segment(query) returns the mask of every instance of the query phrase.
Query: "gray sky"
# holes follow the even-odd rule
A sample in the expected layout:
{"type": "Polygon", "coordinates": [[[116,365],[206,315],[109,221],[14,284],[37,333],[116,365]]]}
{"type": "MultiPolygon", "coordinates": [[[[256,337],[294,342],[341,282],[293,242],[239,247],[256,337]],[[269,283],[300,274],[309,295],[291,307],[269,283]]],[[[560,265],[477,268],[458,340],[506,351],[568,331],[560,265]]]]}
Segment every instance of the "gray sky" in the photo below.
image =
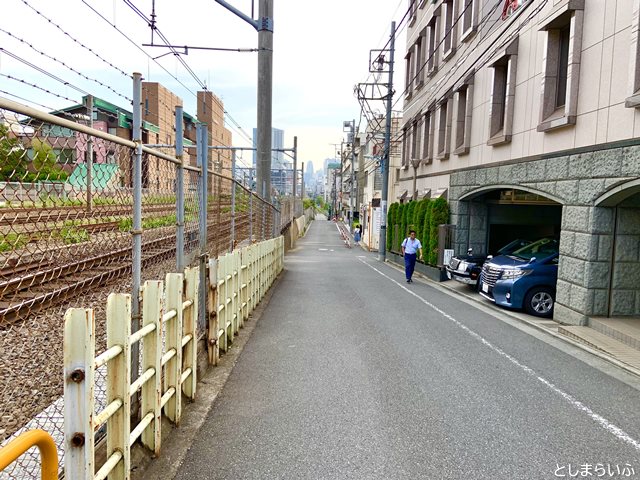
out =
{"type": "MultiPolygon", "coordinates": [[[[195,114],[195,92],[201,88],[172,54],[153,62],[152,58],[166,53],[167,49],[140,46],[151,41],[149,26],[122,0],[4,0],[0,28],[0,90],[27,99],[32,103],[13,97],[8,98],[40,108],[63,108],[79,102],[84,91],[130,110],[131,81],[124,73],[141,72],[146,80],[160,82],[183,99],[186,111],[195,114]],[[12,56],[17,56],[69,83],[64,85],[12,56]],[[57,95],[53,95],[17,80],[32,83],[57,95]],[[127,35],[133,42],[125,38],[112,24],[127,35]],[[91,48],[100,58],[83,47],[91,48]]],[[[399,23],[405,11],[408,0],[326,0],[322,2],[303,0],[274,0],[274,50],[273,127],[284,129],[287,147],[292,146],[294,134],[298,136],[299,160],[313,161],[316,169],[336,152],[332,144],[342,141],[342,121],[360,118],[360,107],[353,93],[353,86],[368,79],[369,50],[383,48],[388,41],[392,19],[399,23]]],[[[157,27],[172,44],[224,48],[256,48],[258,35],[253,28],[212,0],[155,0],[157,27]]],[[[197,77],[222,99],[231,118],[227,126],[231,129],[235,146],[248,145],[236,122],[250,138],[256,119],[257,53],[191,51],[184,58],[197,77]]],[[[403,91],[405,37],[402,29],[396,42],[396,92],[403,91]]],[[[152,0],[130,0],[145,16],[151,17],[152,0]]],[[[230,0],[232,5],[250,15],[252,0],[230,0]]],[[[252,156],[245,154],[244,161],[249,163],[252,156]]],[[[382,104],[372,105],[383,111],[382,104]]],[[[402,109],[401,101],[394,109],[402,109]]]]}

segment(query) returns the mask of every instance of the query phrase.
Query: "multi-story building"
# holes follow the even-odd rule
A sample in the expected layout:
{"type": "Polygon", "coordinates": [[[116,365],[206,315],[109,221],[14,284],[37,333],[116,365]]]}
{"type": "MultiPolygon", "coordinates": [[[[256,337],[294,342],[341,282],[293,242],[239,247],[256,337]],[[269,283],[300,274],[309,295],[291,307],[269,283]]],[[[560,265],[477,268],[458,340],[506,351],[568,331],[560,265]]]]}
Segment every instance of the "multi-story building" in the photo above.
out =
{"type": "MultiPolygon", "coordinates": [[[[285,159],[284,148],[284,130],[275,128],[272,128],[272,143],[271,166],[271,177],[272,189],[276,191],[280,195],[292,195],[292,177],[293,179],[292,165],[289,161],[285,159]]],[[[253,148],[257,149],[257,136],[258,128],[253,128],[253,148]]],[[[255,149],[252,156],[252,162],[254,169],[256,168],[257,152],[255,149]]]]}
{"type": "Polygon", "coordinates": [[[403,189],[412,190],[415,176],[416,190],[447,193],[453,223],[457,226],[455,246],[459,252],[469,247],[491,253],[514,237],[558,236],[561,242],[554,318],[564,323],[587,324],[592,317],[640,316],[640,102],[640,0],[614,2],[598,0],[410,0],[410,17],[407,38],[402,170],[400,179],[403,189]]]}
{"type": "MultiPolygon", "coordinates": [[[[182,100],[160,84],[153,82],[142,82],[142,141],[146,144],[175,146],[175,106],[182,106],[182,100]]],[[[198,120],[187,113],[183,112],[183,141],[185,148],[184,157],[188,163],[195,165],[195,148],[189,148],[195,145],[195,126],[198,121],[205,123],[209,132],[209,145],[231,146],[231,134],[224,126],[224,108],[221,101],[209,91],[198,92],[198,120]]],[[[47,141],[51,143],[58,163],[68,173],[85,163],[88,142],[85,134],[50,125],[43,125],[47,141]]],[[[133,116],[131,112],[94,96],[92,127],[125,139],[131,139],[133,116]]],[[[142,180],[143,188],[155,191],[170,191],[174,189],[175,169],[170,163],[155,159],[142,163],[142,180]]],[[[93,161],[97,169],[102,165],[116,164],[120,155],[114,150],[115,146],[96,137],[93,141],[93,161]]],[[[128,187],[132,184],[131,167],[104,170],[101,174],[118,177],[102,183],[128,187]]],[[[66,118],[70,117],[88,124],[87,97],[85,97],[82,104],[66,108],[52,113],[66,118]]],[[[231,167],[231,154],[227,151],[220,151],[221,160],[219,168],[228,175],[231,167]]],[[[173,147],[159,148],[171,154],[175,151],[173,147]]],[[[215,167],[214,159],[218,157],[210,154],[211,165],[215,167]]]]}
{"type": "MultiPolygon", "coordinates": [[[[208,139],[210,145],[222,147],[232,147],[232,136],[230,131],[224,125],[224,104],[216,95],[209,91],[199,91],[197,94],[197,120],[207,125],[208,139]]],[[[230,150],[222,149],[211,150],[209,154],[209,161],[216,171],[222,173],[228,177],[232,177],[232,154],[230,150]]],[[[230,186],[228,182],[221,182],[221,188],[226,189],[226,193],[230,193],[230,186]]]]}
{"type": "MultiPolygon", "coordinates": [[[[379,246],[379,235],[381,220],[381,211],[382,177],[381,162],[384,155],[384,142],[386,123],[386,117],[382,115],[376,115],[366,128],[364,136],[360,141],[361,147],[359,151],[357,180],[360,220],[362,227],[362,242],[370,250],[377,250],[379,246]]],[[[396,201],[401,197],[406,197],[406,192],[400,192],[400,185],[401,159],[399,138],[401,130],[402,116],[394,115],[391,122],[391,139],[389,157],[388,188],[388,198],[392,201],[396,201]]]]}

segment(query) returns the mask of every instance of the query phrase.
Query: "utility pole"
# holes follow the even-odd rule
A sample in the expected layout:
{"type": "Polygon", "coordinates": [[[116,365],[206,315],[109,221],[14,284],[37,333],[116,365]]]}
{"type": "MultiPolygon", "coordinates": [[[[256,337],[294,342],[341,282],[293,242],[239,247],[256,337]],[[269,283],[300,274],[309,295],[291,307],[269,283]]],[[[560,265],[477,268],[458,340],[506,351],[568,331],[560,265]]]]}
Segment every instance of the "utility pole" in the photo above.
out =
{"type": "Polygon", "coordinates": [[[351,162],[351,168],[350,191],[349,203],[350,215],[350,219],[349,223],[350,231],[353,232],[353,216],[354,184],[354,166],[356,157],[355,152],[355,138],[356,134],[355,127],[355,120],[356,119],[352,120],[351,139],[351,151],[352,155],[351,162]]]}
{"type": "Polygon", "coordinates": [[[265,200],[270,201],[271,197],[271,160],[272,138],[272,72],[273,50],[273,0],[259,0],[258,41],[258,73],[257,104],[257,185],[264,189],[259,193],[265,200]]]}
{"type": "Polygon", "coordinates": [[[381,196],[381,216],[379,238],[379,260],[384,262],[386,258],[386,233],[387,215],[389,162],[390,154],[392,115],[393,83],[393,77],[396,23],[392,21],[389,50],[374,50],[370,51],[369,72],[377,74],[388,73],[387,94],[381,96],[379,92],[381,84],[377,83],[364,83],[358,84],[357,89],[358,100],[371,100],[386,101],[386,124],[383,153],[380,163],[380,170],[383,182],[381,196]],[[389,54],[388,61],[385,54],[389,54]],[[388,65],[388,70],[384,68],[388,65]]]}
{"type": "Polygon", "coordinates": [[[294,142],[293,151],[293,186],[292,190],[293,198],[294,212],[295,210],[296,201],[297,179],[297,136],[294,136],[293,144],[294,142]]]}
{"type": "Polygon", "coordinates": [[[395,45],[395,31],[396,25],[394,20],[391,25],[389,61],[389,72],[387,88],[387,96],[386,123],[384,149],[384,155],[382,160],[381,169],[383,184],[381,202],[381,221],[379,243],[379,260],[384,262],[386,259],[386,235],[387,215],[388,189],[391,134],[392,116],[393,82],[394,57],[395,45]]]}
{"type": "Polygon", "coordinates": [[[273,0],[259,0],[259,19],[255,20],[241,12],[224,0],[214,0],[218,3],[254,27],[258,34],[258,73],[257,100],[256,179],[256,189],[259,195],[267,201],[271,201],[271,159],[272,137],[272,82],[273,40],[273,0]]]}
{"type": "MultiPolygon", "coordinates": [[[[304,176],[304,162],[302,162],[301,175],[301,200],[302,204],[305,196],[304,176]]],[[[302,205],[303,210],[304,209],[304,205],[302,205]]]]}

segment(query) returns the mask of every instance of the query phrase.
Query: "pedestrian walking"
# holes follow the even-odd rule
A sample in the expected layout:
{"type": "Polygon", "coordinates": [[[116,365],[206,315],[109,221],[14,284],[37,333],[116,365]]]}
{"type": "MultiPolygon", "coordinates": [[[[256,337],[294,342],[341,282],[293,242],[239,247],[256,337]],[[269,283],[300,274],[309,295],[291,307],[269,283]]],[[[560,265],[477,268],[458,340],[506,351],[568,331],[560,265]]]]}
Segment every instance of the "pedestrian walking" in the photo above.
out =
{"type": "Polygon", "coordinates": [[[412,283],[412,278],[418,254],[420,259],[422,259],[422,246],[420,240],[416,238],[416,233],[414,230],[410,230],[409,237],[405,238],[402,243],[402,252],[405,262],[405,274],[407,283],[412,283]]]}
{"type": "Polygon", "coordinates": [[[361,232],[360,227],[361,226],[357,225],[354,231],[354,241],[356,245],[359,245],[359,241],[361,240],[361,232]]]}

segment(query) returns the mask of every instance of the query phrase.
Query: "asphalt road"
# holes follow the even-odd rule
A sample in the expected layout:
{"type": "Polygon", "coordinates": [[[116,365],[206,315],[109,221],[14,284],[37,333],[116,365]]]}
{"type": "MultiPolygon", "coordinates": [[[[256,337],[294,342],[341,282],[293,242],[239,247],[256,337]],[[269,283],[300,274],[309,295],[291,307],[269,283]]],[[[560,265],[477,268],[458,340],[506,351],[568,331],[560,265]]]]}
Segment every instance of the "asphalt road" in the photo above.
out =
{"type": "Polygon", "coordinates": [[[584,478],[626,478],[640,478],[640,400],[638,379],[581,357],[575,348],[508,322],[488,309],[478,308],[420,280],[408,285],[401,270],[379,263],[375,255],[343,246],[334,223],[316,220],[307,235],[286,258],[285,271],[227,383],[180,468],[177,479],[539,479],[568,478],[577,472],[584,478]]]}

